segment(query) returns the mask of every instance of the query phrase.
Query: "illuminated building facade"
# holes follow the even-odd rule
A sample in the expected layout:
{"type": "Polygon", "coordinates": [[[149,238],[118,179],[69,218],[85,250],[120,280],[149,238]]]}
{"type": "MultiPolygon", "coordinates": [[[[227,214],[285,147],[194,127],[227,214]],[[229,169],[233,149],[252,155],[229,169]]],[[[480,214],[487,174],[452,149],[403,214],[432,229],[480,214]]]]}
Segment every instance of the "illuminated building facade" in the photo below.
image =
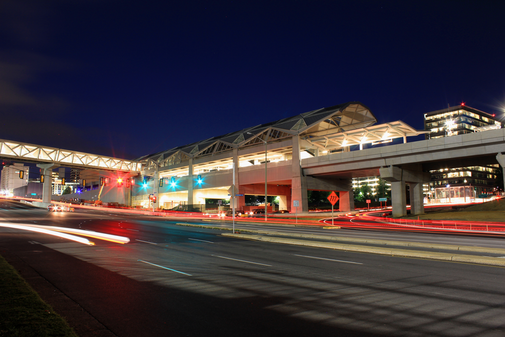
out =
{"type": "Polygon", "coordinates": [[[3,194],[12,193],[14,189],[22,186],[26,186],[28,184],[29,172],[29,166],[26,166],[20,163],[15,163],[12,165],[4,166],[1,172],[0,190],[3,194]],[[23,178],[20,178],[20,171],[23,171],[23,178]]]}
{"type": "MultiPolygon", "coordinates": [[[[430,199],[445,202],[467,202],[480,195],[493,193],[496,186],[496,182],[499,172],[499,164],[493,164],[484,166],[450,167],[434,170],[430,170],[431,177],[430,188],[430,199]]],[[[425,130],[431,132],[426,135],[426,139],[430,139],[455,136],[468,133],[479,132],[495,129],[501,129],[502,123],[496,119],[495,115],[461,104],[461,105],[431,112],[424,114],[424,122],[425,130]]]]}
{"type": "Polygon", "coordinates": [[[502,123],[496,120],[494,114],[490,114],[480,110],[462,104],[462,105],[451,107],[444,109],[431,112],[424,114],[424,129],[431,132],[424,136],[429,139],[452,136],[494,129],[498,129],[502,127],[502,123]]]}

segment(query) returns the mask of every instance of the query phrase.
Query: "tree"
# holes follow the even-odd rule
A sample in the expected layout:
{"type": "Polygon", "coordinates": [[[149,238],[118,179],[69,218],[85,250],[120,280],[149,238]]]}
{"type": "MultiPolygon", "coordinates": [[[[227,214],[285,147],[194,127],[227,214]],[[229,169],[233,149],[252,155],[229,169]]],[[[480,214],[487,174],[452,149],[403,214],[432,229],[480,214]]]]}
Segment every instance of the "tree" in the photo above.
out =
{"type": "Polygon", "coordinates": [[[370,199],[372,196],[372,190],[370,186],[366,183],[360,187],[362,188],[360,189],[364,199],[370,199]]]}
{"type": "Polygon", "coordinates": [[[361,191],[360,187],[357,187],[353,189],[354,200],[360,202],[364,200],[361,191]]]}
{"type": "Polygon", "coordinates": [[[366,200],[367,199],[371,198],[371,195],[372,191],[370,186],[367,186],[369,185],[365,183],[360,187],[358,187],[353,190],[354,194],[354,199],[359,202],[362,202],[366,200]]]}
{"type": "Polygon", "coordinates": [[[69,194],[73,193],[72,192],[72,190],[70,186],[67,186],[62,193],[62,195],[69,194]]]}
{"type": "Polygon", "coordinates": [[[390,198],[390,190],[388,190],[388,187],[385,180],[379,178],[379,180],[377,188],[377,197],[382,198],[390,198]]]}

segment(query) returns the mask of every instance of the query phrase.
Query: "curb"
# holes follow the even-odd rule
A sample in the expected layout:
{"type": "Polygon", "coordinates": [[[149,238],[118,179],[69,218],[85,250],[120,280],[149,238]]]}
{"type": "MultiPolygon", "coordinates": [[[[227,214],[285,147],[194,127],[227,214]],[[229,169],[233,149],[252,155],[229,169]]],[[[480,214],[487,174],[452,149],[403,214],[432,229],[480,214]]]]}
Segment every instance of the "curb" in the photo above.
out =
{"type": "MultiPolygon", "coordinates": [[[[411,247],[460,251],[475,252],[480,253],[501,254],[505,255],[505,249],[503,248],[482,247],[476,246],[464,246],[444,244],[428,243],[418,242],[400,241],[373,239],[366,239],[337,236],[330,236],[314,234],[308,234],[286,233],[267,231],[263,230],[241,229],[236,229],[236,231],[256,234],[271,235],[273,236],[288,237],[310,239],[332,241],[337,241],[357,243],[375,244],[378,245],[411,247]]],[[[176,225],[214,229],[231,231],[233,228],[194,224],[180,223],[176,223],[176,225]]]]}
{"type": "Polygon", "coordinates": [[[222,236],[251,240],[286,244],[330,249],[357,252],[369,253],[392,256],[420,258],[444,261],[449,261],[471,263],[494,266],[505,266],[505,259],[494,257],[479,256],[445,253],[407,250],[407,249],[386,248],[365,246],[327,242],[311,241],[255,235],[223,233],[222,236]]]}

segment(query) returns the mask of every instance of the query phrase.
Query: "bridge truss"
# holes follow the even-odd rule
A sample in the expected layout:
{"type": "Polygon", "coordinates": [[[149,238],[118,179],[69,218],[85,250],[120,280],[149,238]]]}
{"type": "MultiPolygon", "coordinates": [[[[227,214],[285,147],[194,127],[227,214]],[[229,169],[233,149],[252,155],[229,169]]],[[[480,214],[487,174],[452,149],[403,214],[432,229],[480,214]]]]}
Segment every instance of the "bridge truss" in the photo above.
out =
{"type": "Polygon", "coordinates": [[[143,165],[139,162],[79,152],[75,151],[30,144],[0,139],[0,157],[12,160],[16,160],[29,162],[50,163],[58,164],[62,166],[82,167],[84,169],[98,169],[118,171],[140,172],[143,165]]]}

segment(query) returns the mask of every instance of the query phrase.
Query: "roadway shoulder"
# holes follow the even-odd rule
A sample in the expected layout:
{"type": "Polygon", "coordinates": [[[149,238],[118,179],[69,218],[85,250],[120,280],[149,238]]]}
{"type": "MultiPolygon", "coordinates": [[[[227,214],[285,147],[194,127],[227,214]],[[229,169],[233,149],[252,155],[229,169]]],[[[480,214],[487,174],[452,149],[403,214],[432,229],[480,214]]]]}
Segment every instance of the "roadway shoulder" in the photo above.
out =
{"type": "Polygon", "coordinates": [[[288,238],[267,236],[258,235],[242,234],[223,233],[222,236],[251,240],[277,243],[330,249],[377,254],[393,256],[419,258],[448,261],[471,263],[495,266],[505,266],[505,259],[496,257],[478,256],[438,252],[420,251],[394,248],[356,245],[331,242],[317,241],[301,240],[288,238]]]}

